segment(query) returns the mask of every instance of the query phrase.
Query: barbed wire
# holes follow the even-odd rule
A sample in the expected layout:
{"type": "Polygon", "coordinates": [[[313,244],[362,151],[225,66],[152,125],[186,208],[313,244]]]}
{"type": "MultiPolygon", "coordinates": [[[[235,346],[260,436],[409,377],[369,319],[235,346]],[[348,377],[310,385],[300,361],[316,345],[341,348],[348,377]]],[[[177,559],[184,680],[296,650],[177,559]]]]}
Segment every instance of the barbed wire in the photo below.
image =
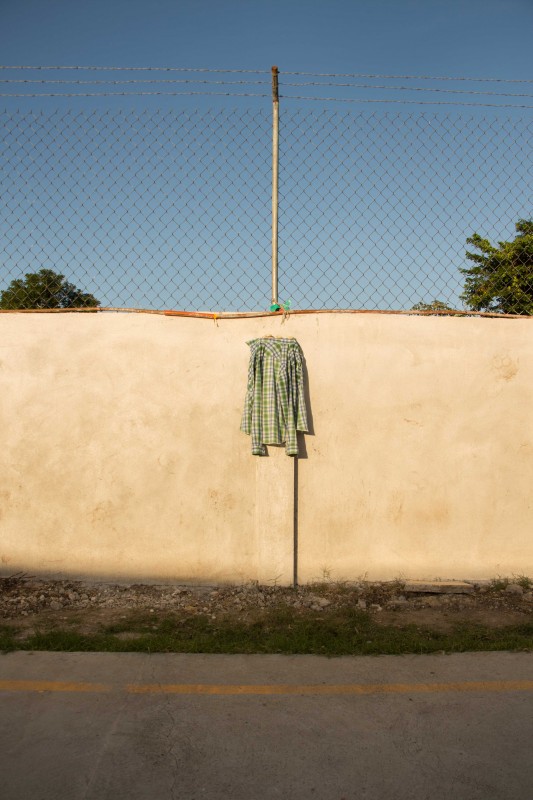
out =
{"type": "Polygon", "coordinates": [[[337,102],[358,103],[386,103],[403,104],[426,105],[436,105],[478,107],[503,108],[509,108],[532,109],[533,105],[501,103],[471,103],[460,101],[414,100],[393,99],[381,98],[383,99],[355,98],[327,97],[288,95],[280,93],[279,98],[288,99],[321,101],[328,102],[333,101],[337,102]]]}
{"type": "MultiPolygon", "coordinates": [[[[31,85],[71,85],[82,86],[89,85],[93,86],[108,85],[153,85],[158,84],[187,85],[191,84],[210,85],[271,85],[269,80],[250,81],[246,80],[231,80],[179,79],[171,79],[161,78],[159,79],[90,80],[58,79],[0,79],[0,84],[31,85]]],[[[437,88],[348,83],[318,82],[288,82],[282,81],[280,85],[297,88],[310,86],[315,87],[348,88],[400,91],[455,94],[478,96],[485,96],[527,98],[533,98],[533,95],[525,93],[513,93],[437,88]]]]}
{"type": "MultiPolygon", "coordinates": [[[[279,73],[281,87],[301,88],[312,87],[325,87],[337,89],[355,89],[383,91],[441,93],[474,97],[533,98],[532,94],[522,93],[482,91],[471,89],[450,89],[403,85],[399,86],[377,84],[313,81],[285,82],[282,76],[348,78],[371,78],[415,80],[478,81],[505,83],[533,83],[530,79],[478,78],[443,76],[379,74],[363,73],[321,73],[288,71],[279,73]]],[[[52,78],[9,78],[0,80],[2,85],[43,85],[43,89],[53,85],[72,86],[186,85],[191,84],[210,86],[265,86],[271,83],[266,79],[254,80],[250,79],[236,80],[191,77],[187,78],[134,78],[95,80],[87,80],[52,78]]],[[[212,91],[156,91],[23,92],[0,92],[0,97],[13,98],[138,97],[161,96],[268,97],[269,93],[256,92],[212,91]]],[[[80,65],[31,66],[27,65],[0,65],[0,70],[26,70],[129,71],[199,73],[212,75],[233,74],[264,75],[268,70],[220,69],[193,67],[139,67],[80,65]]],[[[454,99],[450,101],[347,97],[337,96],[296,95],[280,93],[280,97],[289,100],[355,103],[386,103],[416,105],[463,106],[472,107],[529,109],[533,107],[527,104],[466,102],[454,99]]]]}
{"type": "MultiPolygon", "coordinates": [[[[143,71],[188,72],[223,74],[268,74],[270,69],[233,69],[186,67],[127,66],[73,65],[0,65],[0,70],[64,70],[97,71],[143,71]]],[[[280,70],[279,75],[288,75],[310,77],[352,78],[395,79],[412,80],[455,81],[514,83],[533,83],[533,79],[462,76],[437,76],[370,73],[326,73],[299,71],[286,71],[280,70]]]]}
{"type": "Polygon", "coordinates": [[[236,81],[230,80],[223,81],[199,79],[133,79],[111,80],[85,80],[63,79],[0,79],[0,84],[30,84],[95,85],[158,84],[196,84],[219,85],[270,85],[272,81],[268,80],[251,81],[245,80],[236,81]]]}
{"type": "MultiPolygon", "coordinates": [[[[264,98],[271,97],[270,93],[194,91],[190,92],[133,92],[75,92],[71,93],[53,92],[25,93],[0,93],[0,97],[9,98],[48,98],[55,97],[59,98],[121,97],[170,96],[168,97],[187,96],[251,97],[259,97],[264,98]]],[[[505,108],[532,109],[533,105],[505,103],[471,103],[460,101],[410,100],[383,98],[364,98],[322,97],[307,95],[287,95],[279,93],[280,99],[332,102],[357,103],[384,103],[399,104],[452,106],[480,108],[505,108]]]]}
{"type": "Polygon", "coordinates": [[[247,93],[225,92],[166,92],[104,92],[82,93],[0,93],[0,97],[32,98],[45,97],[107,97],[130,96],[211,96],[238,97],[270,97],[271,93],[247,93]]]}
{"type": "Polygon", "coordinates": [[[448,76],[406,75],[384,74],[356,73],[330,73],[298,72],[280,71],[280,74],[287,75],[314,77],[351,78],[397,79],[410,80],[458,81],[485,82],[518,83],[533,83],[533,79],[513,79],[489,77],[448,76]]]}
{"type": "Polygon", "coordinates": [[[221,73],[262,74],[270,73],[270,69],[255,70],[243,69],[223,69],[180,67],[131,66],[104,66],[90,65],[86,66],[76,65],[35,66],[27,65],[0,65],[0,70],[75,70],[98,71],[156,71],[179,72],[221,73]]]}
{"type": "Polygon", "coordinates": [[[349,83],[315,82],[305,82],[291,83],[280,80],[280,85],[294,87],[302,87],[306,86],[338,88],[352,88],[418,92],[458,94],[490,96],[509,97],[520,97],[533,98],[532,94],[482,91],[473,90],[449,89],[423,87],[395,86],[349,83]]]}

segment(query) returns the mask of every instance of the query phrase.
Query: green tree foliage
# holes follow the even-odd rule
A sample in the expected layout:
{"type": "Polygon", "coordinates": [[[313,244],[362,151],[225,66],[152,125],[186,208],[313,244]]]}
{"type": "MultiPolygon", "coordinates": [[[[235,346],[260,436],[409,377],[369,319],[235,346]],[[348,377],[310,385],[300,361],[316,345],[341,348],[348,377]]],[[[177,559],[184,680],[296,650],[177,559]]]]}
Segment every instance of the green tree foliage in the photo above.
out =
{"type": "Polygon", "coordinates": [[[44,309],[65,308],[96,307],[100,306],[100,302],[91,294],[83,292],[67,281],[64,276],[49,269],[41,269],[38,273],[27,273],[24,279],[14,279],[5,291],[0,292],[0,309],[8,310],[25,309],[44,309]]]}
{"type": "Polygon", "coordinates": [[[498,247],[492,246],[489,241],[476,234],[467,239],[467,244],[472,245],[479,253],[467,252],[466,256],[475,265],[467,269],[459,270],[466,276],[463,293],[460,297],[471,310],[530,315],[533,314],[533,220],[520,220],[515,224],[517,234],[512,242],[500,242],[498,247]]]}
{"type": "Polygon", "coordinates": [[[450,306],[439,300],[435,300],[431,303],[426,303],[420,302],[414,305],[411,310],[417,311],[436,312],[445,311],[449,311],[453,310],[450,306]]]}

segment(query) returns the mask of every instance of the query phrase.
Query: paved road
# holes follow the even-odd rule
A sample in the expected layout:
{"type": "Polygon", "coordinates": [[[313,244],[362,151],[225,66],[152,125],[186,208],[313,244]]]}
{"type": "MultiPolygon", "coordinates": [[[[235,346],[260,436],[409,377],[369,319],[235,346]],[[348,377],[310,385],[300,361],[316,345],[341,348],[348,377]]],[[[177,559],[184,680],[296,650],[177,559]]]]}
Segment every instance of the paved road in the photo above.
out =
{"type": "Polygon", "coordinates": [[[0,797],[4,800],[171,800],[227,799],[236,800],[414,800],[531,800],[533,796],[533,654],[490,653],[443,656],[355,657],[328,659],[320,657],[109,654],[16,653],[0,656],[0,797]]]}

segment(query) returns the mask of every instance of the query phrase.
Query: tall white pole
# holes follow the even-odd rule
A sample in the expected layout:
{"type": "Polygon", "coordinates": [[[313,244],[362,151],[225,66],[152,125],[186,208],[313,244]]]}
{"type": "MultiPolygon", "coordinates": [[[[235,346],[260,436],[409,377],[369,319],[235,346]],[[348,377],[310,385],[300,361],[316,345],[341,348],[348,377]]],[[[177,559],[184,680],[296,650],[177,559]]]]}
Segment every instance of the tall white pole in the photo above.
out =
{"type": "Polygon", "coordinates": [[[273,129],[272,134],[272,305],[278,305],[278,186],[279,164],[279,104],[278,81],[278,67],[273,65],[272,72],[273,129]]]}

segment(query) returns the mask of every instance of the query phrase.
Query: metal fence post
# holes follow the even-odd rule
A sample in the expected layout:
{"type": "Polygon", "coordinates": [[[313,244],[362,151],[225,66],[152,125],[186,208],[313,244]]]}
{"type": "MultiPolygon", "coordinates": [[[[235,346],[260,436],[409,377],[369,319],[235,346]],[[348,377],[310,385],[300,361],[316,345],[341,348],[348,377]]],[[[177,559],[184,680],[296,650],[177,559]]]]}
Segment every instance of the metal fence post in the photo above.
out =
{"type": "Polygon", "coordinates": [[[272,100],[273,104],[272,127],[272,305],[278,305],[278,186],[279,164],[279,103],[278,80],[278,70],[277,66],[272,66],[272,100]]]}

